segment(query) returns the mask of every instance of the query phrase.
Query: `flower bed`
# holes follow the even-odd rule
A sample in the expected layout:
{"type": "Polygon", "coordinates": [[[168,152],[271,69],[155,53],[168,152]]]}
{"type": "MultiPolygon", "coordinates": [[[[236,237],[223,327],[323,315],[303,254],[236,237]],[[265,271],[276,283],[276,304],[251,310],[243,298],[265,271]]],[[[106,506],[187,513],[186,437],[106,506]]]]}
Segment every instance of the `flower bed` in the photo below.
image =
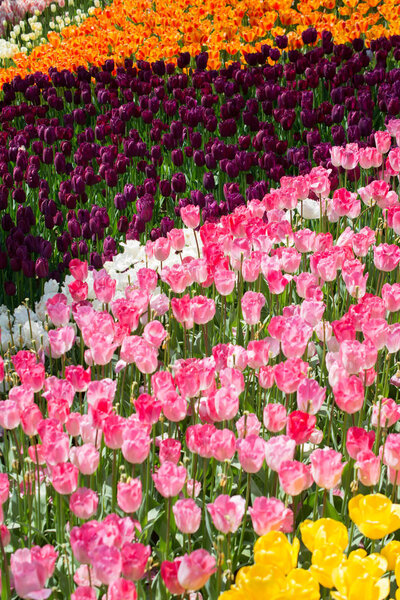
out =
{"type": "MultiPolygon", "coordinates": [[[[237,63],[219,71],[207,70],[207,53],[196,56],[194,73],[189,70],[190,56],[182,53],[178,60],[179,68],[161,61],[151,64],[141,61],[135,68],[129,59],[115,71],[114,61],[108,60],[101,69],[80,67],[76,74],[51,68],[49,76],[39,72],[4,86],[4,103],[0,118],[2,123],[0,207],[1,223],[0,281],[9,306],[22,302],[27,294],[23,281],[27,279],[32,302],[43,289],[33,285],[36,278],[61,280],[71,258],[87,258],[96,269],[116,254],[120,241],[155,239],[182,225],[179,215],[183,206],[193,205],[201,208],[202,222],[217,220],[252,199],[260,199],[286,175],[308,174],[314,165],[331,169],[329,179],[333,190],[345,179],[353,192],[361,179],[357,160],[353,166],[333,164],[330,154],[331,144],[357,143],[360,148],[375,144],[374,131],[383,128],[386,120],[399,113],[397,62],[400,50],[397,37],[375,41],[367,52],[361,40],[354,40],[353,46],[333,45],[330,34],[324,32],[322,46],[304,53],[293,51],[281,56],[279,51],[263,45],[263,53],[249,55],[246,68],[237,63]]],[[[376,178],[379,168],[376,164],[366,177],[376,178]]],[[[314,30],[306,30],[306,35],[316,35],[314,30]]]]}
{"type": "MultiPolygon", "coordinates": [[[[22,53],[13,57],[15,66],[0,70],[0,83],[8,82],[16,75],[25,76],[38,70],[46,71],[51,68],[75,70],[77,66],[102,65],[108,59],[113,59],[120,67],[125,57],[132,57],[136,60],[175,60],[182,51],[195,55],[207,48],[210,54],[210,68],[218,68],[233,57],[242,58],[249,52],[260,51],[262,44],[271,43],[277,35],[288,35],[291,50],[303,46],[302,34],[310,25],[316,28],[320,36],[325,29],[331,31],[336,43],[345,43],[364,35],[369,40],[398,34],[399,9],[393,0],[380,0],[368,2],[311,2],[307,0],[293,2],[289,0],[279,3],[274,0],[259,2],[205,2],[200,5],[176,1],[173,6],[163,0],[135,2],[131,0],[115,0],[111,6],[96,10],[94,16],[88,18],[81,25],[64,28],[60,34],[48,34],[48,43],[38,46],[28,55],[22,53]]],[[[305,44],[314,44],[312,38],[305,44]]]]}
{"type": "MultiPolygon", "coordinates": [[[[250,598],[267,594],[269,598],[352,598],[367,591],[371,598],[386,598],[398,575],[399,465],[398,403],[399,297],[398,197],[394,188],[400,171],[399,148],[391,144],[400,128],[397,120],[375,136],[376,148],[332,147],[332,164],[349,169],[366,160],[380,162],[378,179],[367,183],[366,170],[361,167],[358,195],[344,187],[332,190],[328,170],[320,166],[304,176],[283,178],[281,187],[200,228],[200,207],[186,206],[180,210],[186,230],[172,229],[168,237],[146,242],[128,241],[123,252],[104,264],[105,269],[89,271],[86,261],[72,259],[62,293],[50,294],[41,303],[43,330],[30,351],[20,350],[13,330],[2,363],[4,399],[0,404],[0,425],[4,428],[1,484],[3,564],[2,587],[23,598],[58,597],[160,598],[200,591],[203,598],[250,598]],[[313,230],[306,226],[313,215],[313,230]]],[[[19,331],[35,327],[29,316],[19,331]]]]}

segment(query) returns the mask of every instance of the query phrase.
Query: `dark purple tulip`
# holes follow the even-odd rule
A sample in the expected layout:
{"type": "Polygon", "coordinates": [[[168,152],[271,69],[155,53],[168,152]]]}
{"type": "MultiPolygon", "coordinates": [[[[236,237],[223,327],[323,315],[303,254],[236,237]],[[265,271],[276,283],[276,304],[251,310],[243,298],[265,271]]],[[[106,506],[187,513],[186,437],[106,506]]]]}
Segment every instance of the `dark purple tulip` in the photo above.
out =
{"type": "Polygon", "coordinates": [[[344,106],[339,104],[337,104],[333,106],[332,111],[331,117],[333,122],[336,123],[341,123],[344,117],[344,106]]]}
{"type": "Polygon", "coordinates": [[[160,228],[153,228],[150,233],[150,237],[151,241],[154,241],[163,236],[160,228]]]}
{"type": "Polygon", "coordinates": [[[161,232],[163,236],[166,236],[169,231],[171,231],[174,227],[174,220],[169,217],[164,217],[161,219],[160,226],[161,232]]]}
{"type": "Polygon", "coordinates": [[[203,176],[203,185],[206,190],[211,190],[215,188],[215,183],[214,176],[212,172],[205,172],[203,176]]]}
{"type": "Polygon", "coordinates": [[[270,52],[269,53],[269,57],[274,61],[278,61],[280,57],[281,53],[280,52],[277,48],[271,48],[270,52]]]}
{"type": "Polygon", "coordinates": [[[130,203],[135,201],[137,197],[136,189],[134,185],[132,184],[126,184],[124,187],[124,195],[127,201],[130,203]]]}
{"type": "Polygon", "coordinates": [[[203,52],[201,53],[195,57],[196,66],[198,70],[205,70],[207,66],[208,58],[209,56],[207,52],[203,52]]]}
{"type": "Polygon", "coordinates": [[[95,269],[99,269],[101,268],[103,263],[102,262],[101,256],[96,252],[91,252],[90,255],[90,263],[95,269]]]}
{"type": "Polygon", "coordinates": [[[105,172],[105,181],[107,186],[110,187],[116,187],[117,183],[118,183],[118,179],[116,171],[113,169],[107,169],[105,172]]]}
{"type": "Polygon", "coordinates": [[[160,181],[159,186],[161,194],[164,197],[169,197],[171,194],[171,185],[170,181],[164,179],[160,181]]]}
{"type": "Polygon", "coordinates": [[[302,39],[304,44],[309,45],[315,43],[317,39],[317,31],[315,28],[311,27],[306,30],[302,32],[302,39]]]}
{"type": "Polygon", "coordinates": [[[19,204],[23,204],[24,203],[26,199],[26,195],[24,190],[21,188],[17,188],[19,189],[14,190],[12,194],[12,197],[15,202],[19,204]]]}
{"type": "Polygon", "coordinates": [[[82,256],[85,256],[88,252],[88,248],[87,243],[83,240],[81,240],[78,245],[79,250],[79,254],[82,256]]]}
{"type": "Polygon", "coordinates": [[[15,296],[16,292],[16,287],[13,281],[5,281],[4,284],[4,288],[6,295],[11,296],[15,296]]]}
{"type": "Polygon", "coordinates": [[[35,267],[35,273],[37,277],[42,278],[46,278],[48,274],[49,270],[48,265],[48,261],[45,259],[40,257],[36,260],[35,267]]]}
{"type": "Polygon", "coordinates": [[[277,46],[280,50],[283,50],[288,47],[288,37],[285,35],[280,35],[275,37],[275,42],[277,46]]]}
{"type": "Polygon", "coordinates": [[[182,150],[178,149],[171,151],[171,159],[173,163],[176,167],[180,167],[183,163],[183,154],[182,150]]]}
{"type": "Polygon", "coordinates": [[[333,142],[336,145],[340,145],[344,143],[346,138],[345,132],[343,127],[340,125],[335,125],[337,126],[333,126],[331,130],[333,142]]]}
{"type": "Polygon", "coordinates": [[[171,182],[172,190],[176,193],[184,193],[186,189],[186,179],[184,173],[177,173],[172,176],[171,182]]]}
{"type": "Polygon", "coordinates": [[[117,228],[120,233],[126,233],[128,230],[129,225],[129,221],[127,216],[124,215],[120,217],[120,218],[117,225],[117,228]]]}

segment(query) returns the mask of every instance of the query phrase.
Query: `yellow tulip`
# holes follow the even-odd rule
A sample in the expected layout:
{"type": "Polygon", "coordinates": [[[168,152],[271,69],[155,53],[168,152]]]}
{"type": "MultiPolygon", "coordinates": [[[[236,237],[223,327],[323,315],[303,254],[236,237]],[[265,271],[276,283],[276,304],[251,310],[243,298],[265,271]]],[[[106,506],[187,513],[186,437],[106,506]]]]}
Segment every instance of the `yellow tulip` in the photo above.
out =
{"type": "Polygon", "coordinates": [[[388,570],[395,570],[395,567],[397,560],[400,555],[400,541],[392,540],[381,550],[381,554],[385,557],[388,562],[388,570]]]}
{"type": "Polygon", "coordinates": [[[344,551],[348,544],[348,534],[346,526],[338,521],[328,518],[323,518],[314,522],[310,520],[304,521],[300,526],[302,540],[306,547],[312,552],[316,549],[328,543],[336,545],[340,550],[344,551]]]}
{"type": "Polygon", "coordinates": [[[300,544],[298,539],[295,537],[292,545],[283,533],[275,531],[271,531],[257,540],[254,547],[254,559],[256,563],[263,565],[274,565],[280,568],[284,574],[289,573],[292,569],[296,567],[300,544]]]}
{"type": "Polygon", "coordinates": [[[285,576],[280,568],[272,564],[257,564],[240,569],[236,577],[235,588],[240,591],[246,594],[246,600],[259,600],[262,596],[274,600],[285,590],[287,586],[285,576]]]}
{"type": "Polygon", "coordinates": [[[382,600],[387,597],[390,587],[389,578],[379,579],[387,571],[387,560],[381,555],[376,553],[368,556],[365,550],[357,550],[349,555],[348,559],[343,559],[340,565],[333,570],[332,575],[332,582],[337,591],[332,593],[332,598],[339,600],[356,600],[362,598],[362,600],[382,600]]]}
{"type": "Polygon", "coordinates": [[[400,505],[394,504],[388,498],[381,494],[372,494],[364,496],[360,494],[350,500],[348,505],[350,517],[354,522],[363,535],[371,539],[379,539],[395,531],[400,528],[400,505]]]}
{"type": "Polygon", "coordinates": [[[230,590],[224,592],[219,596],[219,600],[248,600],[248,596],[244,590],[239,589],[234,586],[231,586],[230,590]]]}
{"type": "Polygon", "coordinates": [[[315,549],[312,556],[312,564],[309,571],[316,577],[321,585],[327,588],[333,588],[332,575],[333,570],[345,559],[344,554],[336,544],[330,543],[315,549]]]}
{"type": "Polygon", "coordinates": [[[396,561],[394,570],[395,572],[395,576],[397,585],[400,586],[400,561],[399,557],[396,561]]]}
{"type": "Polygon", "coordinates": [[[342,589],[338,592],[331,592],[331,597],[335,600],[384,600],[388,595],[390,591],[390,583],[388,578],[383,579],[376,581],[367,576],[360,578],[355,578],[346,589],[342,589]]]}
{"type": "Polygon", "coordinates": [[[288,575],[286,579],[288,586],[288,592],[283,596],[278,598],[280,600],[320,600],[320,588],[317,580],[312,573],[304,569],[297,568],[292,570],[288,575]]]}

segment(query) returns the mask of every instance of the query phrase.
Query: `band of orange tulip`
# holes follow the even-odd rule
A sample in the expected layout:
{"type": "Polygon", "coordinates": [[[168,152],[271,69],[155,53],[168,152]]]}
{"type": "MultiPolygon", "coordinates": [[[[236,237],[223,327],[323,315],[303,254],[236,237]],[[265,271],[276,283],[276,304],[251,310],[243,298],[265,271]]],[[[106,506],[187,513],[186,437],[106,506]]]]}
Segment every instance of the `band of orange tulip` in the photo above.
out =
{"type": "Polygon", "coordinates": [[[262,43],[273,43],[275,36],[284,34],[288,35],[289,49],[302,46],[301,33],[312,25],[320,33],[327,28],[331,31],[336,43],[343,43],[364,35],[367,40],[398,33],[399,28],[400,8],[394,0],[370,0],[366,2],[347,0],[338,6],[334,1],[306,0],[299,1],[295,10],[290,0],[279,2],[268,0],[261,2],[231,0],[228,5],[221,0],[214,2],[206,0],[201,4],[180,0],[172,5],[164,0],[134,2],[130,0],[116,0],[104,10],[99,9],[80,26],[70,26],[64,29],[61,34],[53,33],[48,34],[48,43],[36,47],[30,55],[20,54],[14,57],[15,67],[0,69],[0,86],[17,75],[24,76],[29,72],[46,71],[51,67],[73,70],[79,65],[100,65],[112,57],[118,65],[126,57],[132,56],[137,60],[155,61],[161,59],[173,61],[180,52],[187,51],[193,55],[205,49],[209,52],[209,68],[221,67],[222,56],[235,57],[260,49],[262,43]]]}

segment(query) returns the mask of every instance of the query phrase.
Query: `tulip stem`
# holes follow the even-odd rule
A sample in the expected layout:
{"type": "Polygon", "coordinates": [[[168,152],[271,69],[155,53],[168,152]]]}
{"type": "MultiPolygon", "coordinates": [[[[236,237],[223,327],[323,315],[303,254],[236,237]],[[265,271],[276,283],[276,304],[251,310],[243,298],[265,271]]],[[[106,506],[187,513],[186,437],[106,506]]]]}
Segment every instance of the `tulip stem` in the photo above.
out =
{"type": "Polygon", "coordinates": [[[170,525],[171,511],[172,498],[170,497],[169,496],[166,503],[167,507],[167,519],[166,540],[166,550],[165,559],[168,560],[169,550],[170,525]]]}
{"type": "Polygon", "coordinates": [[[241,529],[241,533],[235,562],[235,570],[237,568],[241,553],[243,544],[245,531],[246,527],[246,520],[248,509],[250,497],[251,479],[251,473],[247,473],[246,495],[245,502],[245,507],[243,521],[241,529]]]}
{"type": "Polygon", "coordinates": [[[327,498],[327,490],[326,488],[324,489],[323,498],[322,516],[322,518],[324,518],[325,514],[327,498]]]}
{"type": "Polygon", "coordinates": [[[10,583],[9,572],[9,568],[5,551],[1,536],[0,534],[0,546],[2,557],[4,577],[4,582],[2,588],[2,597],[3,599],[4,590],[6,594],[5,598],[8,600],[11,598],[10,583]],[[5,586],[5,590],[4,589],[5,586]]]}
{"type": "Polygon", "coordinates": [[[112,472],[112,506],[111,508],[113,513],[115,510],[116,497],[117,487],[116,466],[117,457],[117,453],[115,449],[113,451],[112,472]]]}

